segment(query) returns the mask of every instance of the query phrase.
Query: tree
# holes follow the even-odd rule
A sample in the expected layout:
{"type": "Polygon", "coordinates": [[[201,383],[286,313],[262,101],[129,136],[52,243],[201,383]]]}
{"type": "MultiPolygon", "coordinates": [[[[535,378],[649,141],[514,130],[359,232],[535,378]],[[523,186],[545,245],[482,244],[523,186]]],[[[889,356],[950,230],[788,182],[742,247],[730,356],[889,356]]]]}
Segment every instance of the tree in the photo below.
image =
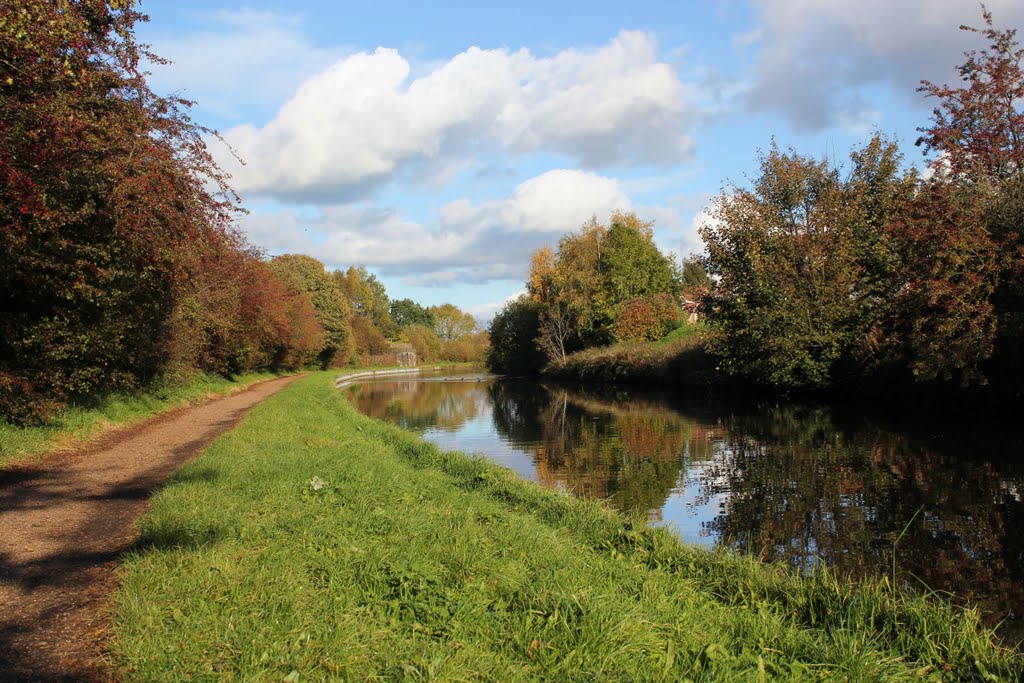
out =
{"type": "Polygon", "coordinates": [[[369,319],[387,339],[398,339],[398,328],[390,314],[390,302],[383,284],[363,266],[359,266],[351,266],[345,271],[333,271],[332,277],[340,288],[347,296],[355,314],[369,319]]]}
{"type": "Polygon", "coordinates": [[[660,293],[675,295],[678,289],[676,269],[672,259],[662,255],[654,243],[652,224],[641,220],[633,213],[614,212],[607,227],[593,218],[576,232],[562,236],[556,253],[546,246],[533,254],[528,279],[528,291],[531,297],[543,305],[541,345],[552,359],[563,358],[567,352],[611,342],[614,337],[613,325],[619,305],[628,299],[660,293]]]}
{"type": "Polygon", "coordinates": [[[1017,42],[1015,29],[1001,31],[994,29],[991,12],[983,8],[982,13],[986,28],[960,27],[964,31],[979,34],[990,42],[990,50],[971,50],[965,53],[966,61],[957,68],[964,85],[956,88],[924,81],[918,91],[940,101],[933,110],[931,126],[920,130],[924,134],[916,141],[927,152],[939,152],[932,163],[937,173],[958,183],[975,184],[985,180],[1015,181],[1024,176],[1024,71],[1021,66],[1024,50],[1017,42]]]}
{"type": "Polygon", "coordinates": [[[310,256],[295,254],[286,254],[275,258],[271,262],[279,276],[292,288],[307,295],[316,311],[318,321],[325,330],[325,345],[319,355],[320,363],[324,368],[343,365],[351,358],[355,350],[350,325],[353,312],[346,297],[320,261],[310,256]]]}
{"type": "Polygon", "coordinates": [[[351,320],[351,328],[355,352],[361,356],[373,356],[387,354],[390,349],[389,342],[368,316],[354,315],[351,320]]]}
{"type": "Polygon", "coordinates": [[[444,341],[456,341],[474,332],[477,326],[476,322],[472,315],[449,303],[438,306],[431,306],[429,311],[433,321],[434,330],[440,339],[444,341]]]}
{"type": "Polygon", "coordinates": [[[680,269],[679,287],[682,292],[689,294],[704,291],[709,291],[714,288],[714,282],[705,268],[703,260],[699,256],[691,255],[683,259],[680,269]]]}
{"type": "Polygon", "coordinates": [[[643,297],[639,297],[623,302],[618,309],[613,330],[616,342],[637,341],[657,341],[679,326],[681,311],[673,296],[664,292],[643,297]]]}
{"type": "Polygon", "coordinates": [[[442,341],[431,326],[415,323],[403,328],[402,332],[404,337],[414,348],[419,358],[424,361],[429,360],[440,360],[442,353],[442,341]]]}
{"type": "MultiPolygon", "coordinates": [[[[983,214],[953,237],[971,240],[953,244],[955,252],[977,256],[968,262],[976,269],[967,273],[952,253],[945,262],[951,270],[931,274],[930,281],[947,280],[952,288],[957,279],[984,283],[980,289],[973,287],[971,315],[978,311],[986,322],[990,315],[994,323],[993,338],[980,343],[983,348],[992,350],[993,359],[985,364],[989,374],[1006,392],[1020,396],[1024,385],[1024,67],[1024,50],[1016,40],[1016,30],[995,30],[991,13],[983,7],[984,28],[960,26],[965,31],[980,35],[989,42],[988,50],[969,50],[959,68],[960,86],[938,85],[924,80],[919,91],[938,101],[929,123],[916,143],[932,154],[933,183],[946,184],[963,197],[950,199],[946,190],[930,190],[930,204],[939,193],[960,206],[980,207],[983,214]],[[990,298],[984,302],[977,300],[982,290],[991,288],[990,298]]],[[[975,358],[968,363],[975,368],[981,365],[981,359],[975,358]]],[[[973,372],[974,377],[981,378],[981,372],[973,372]]]]}
{"type": "Polygon", "coordinates": [[[751,189],[736,188],[716,200],[716,223],[700,229],[708,248],[708,263],[712,274],[718,277],[719,295],[714,298],[716,329],[709,342],[726,370],[783,388],[808,389],[824,387],[845,375],[857,375],[873,356],[889,348],[882,328],[897,284],[888,274],[893,267],[884,230],[900,214],[913,191],[914,173],[901,173],[897,146],[877,134],[866,146],[851,153],[852,171],[845,180],[832,165],[783,151],[774,145],[760,160],[760,172],[751,189]]]}
{"type": "Polygon", "coordinates": [[[538,336],[543,305],[526,296],[522,296],[506,304],[489,325],[490,345],[486,358],[486,364],[492,372],[511,375],[535,375],[545,363],[545,357],[535,341],[538,336]]]}
{"type": "Polygon", "coordinates": [[[395,323],[401,328],[416,324],[433,327],[434,321],[430,311],[411,299],[407,298],[391,302],[390,311],[391,316],[395,323]]]}
{"type": "Polygon", "coordinates": [[[550,361],[561,362],[566,361],[568,344],[574,333],[572,320],[564,304],[556,299],[545,308],[542,313],[536,339],[536,344],[544,353],[550,361]]]}
{"type": "Polygon", "coordinates": [[[604,249],[600,258],[600,268],[606,304],[613,308],[627,300],[658,293],[674,293],[678,290],[673,260],[661,253],[653,241],[652,223],[642,222],[633,214],[614,213],[612,217],[604,249]]]}
{"type": "Polygon", "coordinates": [[[218,251],[230,237],[235,201],[205,146],[204,137],[212,133],[190,121],[187,101],[152,93],[139,66],[141,58],[159,61],[133,40],[135,22],[146,19],[129,3],[86,0],[59,3],[46,0],[15,0],[0,5],[0,253],[5,254],[0,263],[0,413],[26,422],[45,416],[41,406],[96,392],[135,387],[161,375],[176,362],[170,327],[181,302],[182,291],[204,253],[218,251]]]}

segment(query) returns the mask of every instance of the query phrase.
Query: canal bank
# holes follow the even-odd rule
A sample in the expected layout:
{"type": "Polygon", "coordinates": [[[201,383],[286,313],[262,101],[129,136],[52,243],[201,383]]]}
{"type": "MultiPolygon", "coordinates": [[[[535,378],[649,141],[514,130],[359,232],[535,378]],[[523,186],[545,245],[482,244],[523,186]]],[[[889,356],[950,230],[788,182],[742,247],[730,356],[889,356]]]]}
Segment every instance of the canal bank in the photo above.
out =
{"type": "Polygon", "coordinates": [[[333,376],[308,376],[252,411],[239,428],[214,443],[201,458],[179,471],[156,499],[142,526],[142,541],[125,564],[114,610],[113,658],[125,679],[212,677],[277,680],[402,678],[535,680],[805,678],[907,680],[924,678],[1017,680],[1024,672],[1020,657],[993,645],[989,635],[978,630],[976,615],[894,595],[885,584],[843,584],[824,574],[801,580],[776,567],[684,545],[666,531],[649,528],[594,503],[548,492],[481,458],[443,452],[400,429],[359,415],[332,386],[333,376]]]}

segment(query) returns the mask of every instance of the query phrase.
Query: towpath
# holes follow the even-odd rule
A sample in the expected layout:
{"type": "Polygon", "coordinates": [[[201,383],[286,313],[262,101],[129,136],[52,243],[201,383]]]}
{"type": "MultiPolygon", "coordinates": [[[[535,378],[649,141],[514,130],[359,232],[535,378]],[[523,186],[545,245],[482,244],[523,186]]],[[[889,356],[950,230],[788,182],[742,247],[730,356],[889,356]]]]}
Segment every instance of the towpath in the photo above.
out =
{"type": "Polygon", "coordinates": [[[152,493],[176,469],[196,456],[216,437],[234,427],[250,408],[297,379],[293,376],[264,381],[241,392],[195,406],[178,409],[108,435],[78,450],[47,454],[0,471],[0,681],[55,681],[106,680],[108,676],[101,651],[107,631],[106,612],[118,559],[137,536],[136,519],[145,511],[152,493]]]}

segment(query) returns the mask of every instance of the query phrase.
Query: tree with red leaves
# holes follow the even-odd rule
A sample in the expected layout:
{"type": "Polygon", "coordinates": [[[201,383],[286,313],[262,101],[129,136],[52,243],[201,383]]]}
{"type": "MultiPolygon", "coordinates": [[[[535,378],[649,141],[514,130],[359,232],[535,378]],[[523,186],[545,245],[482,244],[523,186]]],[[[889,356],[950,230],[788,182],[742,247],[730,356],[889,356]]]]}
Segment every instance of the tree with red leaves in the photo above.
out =
{"type": "Polygon", "coordinates": [[[21,422],[45,418],[45,408],[67,398],[107,390],[134,387],[161,374],[175,356],[170,329],[183,285],[205,252],[218,251],[231,236],[236,203],[204,144],[206,130],[188,118],[188,101],[156,95],[147,84],[139,63],[144,59],[160,61],[133,40],[133,26],[145,17],[123,0],[11,0],[0,5],[0,254],[0,411],[21,422]]]}
{"type": "Polygon", "coordinates": [[[1024,155],[1024,51],[1018,42],[1015,29],[997,30],[990,12],[983,7],[984,28],[961,26],[962,30],[980,35],[990,43],[988,49],[966,51],[964,63],[957,68],[962,82],[957,87],[924,81],[919,91],[938,101],[929,126],[916,143],[931,154],[932,183],[945,187],[923,192],[926,209],[937,195],[959,195],[951,201],[962,208],[955,213],[962,216],[966,207],[970,217],[930,236],[948,244],[946,259],[928,261],[922,284],[947,296],[972,300],[976,303],[963,307],[962,315],[977,322],[968,336],[974,338],[978,348],[992,351],[984,373],[1019,395],[1024,377],[1024,155]],[[965,288],[973,290],[965,296],[954,293],[965,288]]]}

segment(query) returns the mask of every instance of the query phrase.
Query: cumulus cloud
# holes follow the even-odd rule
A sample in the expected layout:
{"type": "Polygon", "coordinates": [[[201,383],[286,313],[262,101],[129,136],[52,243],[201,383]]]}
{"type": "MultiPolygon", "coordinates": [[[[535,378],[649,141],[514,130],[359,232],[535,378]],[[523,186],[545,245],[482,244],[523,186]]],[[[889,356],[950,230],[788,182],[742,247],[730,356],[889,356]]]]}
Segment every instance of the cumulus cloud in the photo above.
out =
{"type": "MultiPolygon", "coordinates": [[[[921,79],[943,82],[956,81],[955,66],[961,62],[963,50],[985,47],[983,40],[957,29],[962,24],[977,26],[982,23],[978,4],[961,0],[907,0],[898,3],[882,0],[755,0],[761,19],[754,81],[746,97],[754,109],[782,111],[798,129],[820,129],[834,124],[862,126],[875,115],[856,95],[856,88],[881,82],[909,101],[923,102],[915,90],[921,79]]],[[[997,27],[1013,27],[1024,23],[1024,5],[1017,0],[990,0],[985,4],[993,13],[997,27]]]]}
{"type": "Polygon", "coordinates": [[[618,180],[576,170],[553,170],[528,180],[517,186],[509,199],[474,204],[465,199],[450,203],[441,209],[441,224],[478,232],[499,225],[519,233],[552,233],[558,235],[578,227],[593,215],[604,216],[617,209],[628,210],[631,202],[621,189],[618,180]]]}
{"type": "Polygon", "coordinates": [[[562,234],[577,229],[594,215],[603,221],[613,210],[628,210],[632,205],[615,180],[577,170],[553,170],[519,184],[509,197],[476,203],[463,199],[442,206],[435,221],[421,223],[404,219],[394,210],[355,204],[322,206],[316,215],[302,217],[290,209],[268,214],[253,214],[243,224],[253,241],[272,252],[301,251],[315,256],[334,268],[361,262],[386,276],[402,277],[407,284],[421,286],[446,286],[462,283],[478,284],[498,280],[524,280],[529,254],[538,247],[556,242],[562,234]]]}
{"type": "Polygon", "coordinates": [[[226,132],[225,137],[247,163],[241,167],[229,158],[220,159],[241,193],[295,201],[341,201],[358,199],[406,168],[426,162],[440,163],[483,149],[512,154],[555,153],[587,168],[643,163],[669,165],[690,157],[693,145],[688,131],[698,118],[694,100],[671,66],[658,60],[656,40],[650,33],[624,31],[602,48],[591,50],[565,50],[550,57],[537,57],[527,51],[468,49],[423,75],[412,77],[410,63],[395,50],[384,48],[349,55],[304,82],[267,125],[241,125],[226,132]]]}

